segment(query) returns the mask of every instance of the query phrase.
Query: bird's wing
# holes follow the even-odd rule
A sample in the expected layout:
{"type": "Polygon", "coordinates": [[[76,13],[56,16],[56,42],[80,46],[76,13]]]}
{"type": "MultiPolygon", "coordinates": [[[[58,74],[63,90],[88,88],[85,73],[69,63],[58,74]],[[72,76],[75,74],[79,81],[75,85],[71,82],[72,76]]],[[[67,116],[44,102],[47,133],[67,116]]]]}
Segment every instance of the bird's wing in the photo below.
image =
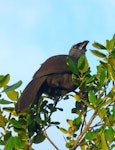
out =
{"type": "Polygon", "coordinates": [[[20,97],[18,102],[17,102],[15,110],[16,110],[16,113],[24,112],[35,99],[38,93],[38,97],[41,96],[42,93],[41,88],[47,78],[45,75],[44,77],[40,78],[34,79],[27,85],[20,97]]]}
{"type": "Polygon", "coordinates": [[[71,72],[69,68],[66,63],[66,61],[67,57],[71,57],[72,58],[74,62],[78,62],[77,61],[75,58],[68,55],[59,55],[51,57],[44,62],[41,66],[39,70],[34,74],[33,78],[40,78],[40,77],[52,74],[61,73],[67,73],[65,72],[69,73],[71,72]]]}

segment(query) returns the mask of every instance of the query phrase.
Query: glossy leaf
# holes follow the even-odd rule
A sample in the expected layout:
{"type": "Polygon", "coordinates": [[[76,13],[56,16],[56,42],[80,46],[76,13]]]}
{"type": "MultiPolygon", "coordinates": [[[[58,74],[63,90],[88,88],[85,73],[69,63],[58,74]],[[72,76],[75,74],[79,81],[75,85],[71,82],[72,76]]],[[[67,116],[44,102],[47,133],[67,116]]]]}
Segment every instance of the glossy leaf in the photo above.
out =
{"type": "Polygon", "coordinates": [[[67,119],[67,123],[71,126],[73,126],[73,121],[69,119],[67,119]]]}
{"type": "Polygon", "coordinates": [[[109,79],[113,80],[114,82],[115,80],[115,73],[111,65],[109,64],[107,64],[108,74],[109,79]]]}
{"type": "Polygon", "coordinates": [[[6,86],[10,79],[10,75],[8,74],[4,76],[0,76],[0,87],[6,87],[6,86]]]}
{"type": "Polygon", "coordinates": [[[82,121],[81,114],[80,116],[74,119],[73,123],[75,126],[80,124],[82,121]]]}
{"type": "Polygon", "coordinates": [[[115,57],[111,57],[113,58],[109,58],[108,62],[111,66],[114,71],[115,71],[115,57]]]}
{"type": "Polygon", "coordinates": [[[6,94],[8,97],[9,98],[12,100],[18,100],[18,92],[17,92],[13,90],[11,91],[6,92],[6,94]]]}
{"type": "Polygon", "coordinates": [[[2,91],[5,92],[6,92],[14,90],[21,86],[22,82],[21,79],[20,81],[10,86],[9,86],[2,91]]]}
{"type": "Polygon", "coordinates": [[[79,102],[81,102],[81,97],[80,96],[76,94],[75,96],[74,94],[74,98],[79,102]]]}
{"type": "Polygon", "coordinates": [[[98,109],[98,114],[101,119],[103,119],[106,115],[107,111],[106,108],[100,108],[102,109],[98,109]]]}
{"type": "Polygon", "coordinates": [[[96,106],[96,100],[97,100],[94,92],[92,91],[91,90],[88,94],[89,101],[94,105],[95,108],[96,106]]]}
{"type": "Polygon", "coordinates": [[[105,58],[107,56],[105,54],[96,50],[91,50],[92,53],[96,56],[100,58],[105,58]]]}
{"type": "Polygon", "coordinates": [[[78,73],[77,66],[71,58],[67,57],[66,62],[72,72],[77,75],[78,73]]]}
{"type": "Polygon", "coordinates": [[[101,149],[104,150],[109,150],[108,145],[107,145],[104,133],[102,133],[101,136],[101,149]]]}
{"type": "Polygon", "coordinates": [[[65,134],[68,134],[68,131],[66,129],[58,127],[59,130],[65,134]]]}
{"type": "Polygon", "coordinates": [[[85,55],[83,55],[83,57],[82,55],[78,61],[78,64],[77,64],[79,72],[82,73],[86,73],[84,72],[88,71],[89,67],[87,59],[85,55]]]}
{"type": "Polygon", "coordinates": [[[94,42],[93,45],[94,47],[102,50],[102,49],[106,49],[106,47],[101,44],[97,42],[94,42]]]}
{"type": "Polygon", "coordinates": [[[114,48],[115,44],[114,40],[106,40],[106,47],[108,50],[112,50],[114,48]]]}
{"type": "Polygon", "coordinates": [[[38,133],[35,137],[34,135],[33,142],[33,143],[37,143],[35,144],[42,143],[45,139],[46,138],[41,132],[39,135],[38,133]]]}

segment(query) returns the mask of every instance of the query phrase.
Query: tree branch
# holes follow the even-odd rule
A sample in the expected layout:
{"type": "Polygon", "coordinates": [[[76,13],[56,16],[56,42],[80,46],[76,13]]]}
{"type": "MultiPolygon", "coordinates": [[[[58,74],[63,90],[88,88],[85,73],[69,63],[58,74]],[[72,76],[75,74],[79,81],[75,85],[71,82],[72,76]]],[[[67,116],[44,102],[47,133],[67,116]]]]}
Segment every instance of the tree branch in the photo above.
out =
{"type": "Polygon", "coordinates": [[[84,129],[78,137],[77,140],[76,139],[74,146],[69,150],[74,150],[78,147],[80,142],[82,139],[82,138],[86,132],[87,132],[92,122],[97,114],[97,110],[96,109],[88,123],[85,127],[84,129]]]}
{"type": "Polygon", "coordinates": [[[54,143],[49,137],[46,132],[47,131],[42,132],[44,133],[44,135],[47,139],[53,146],[56,150],[60,150],[58,148],[54,143]]]}

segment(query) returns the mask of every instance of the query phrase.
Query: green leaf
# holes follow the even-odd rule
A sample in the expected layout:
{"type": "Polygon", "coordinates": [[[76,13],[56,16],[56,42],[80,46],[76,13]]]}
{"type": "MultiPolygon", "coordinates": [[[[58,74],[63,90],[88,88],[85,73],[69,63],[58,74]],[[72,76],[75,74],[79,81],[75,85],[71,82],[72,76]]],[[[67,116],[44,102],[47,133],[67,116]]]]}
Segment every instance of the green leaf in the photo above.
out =
{"type": "Polygon", "coordinates": [[[98,79],[99,83],[99,87],[103,87],[101,86],[105,85],[107,77],[107,75],[106,71],[107,73],[106,69],[104,69],[102,65],[101,65],[97,67],[98,72],[96,78],[98,79]]]}
{"type": "Polygon", "coordinates": [[[109,150],[108,145],[107,145],[104,133],[102,133],[101,136],[101,149],[104,150],[109,150]]]}
{"type": "Polygon", "coordinates": [[[105,136],[106,138],[110,143],[114,140],[115,132],[112,128],[113,127],[109,127],[109,129],[106,129],[104,133],[105,133],[105,136]]]}
{"type": "Polygon", "coordinates": [[[115,42],[115,33],[112,38],[112,40],[114,40],[115,42]]]}
{"type": "Polygon", "coordinates": [[[102,109],[98,109],[98,114],[101,119],[103,119],[106,115],[107,111],[106,108],[100,108],[102,109]]]}
{"type": "Polygon", "coordinates": [[[18,100],[18,92],[17,92],[13,90],[11,91],[6,92],[6,94],[8,97],[9,98],[12,100],[18,100]]]}
{"type": "Polygon", "coordinates": [[[75,126],[80,124],[82,121],[81,114],[80,116],[74,119],[73,122],[73,123],[75,126]]]}
{"type": "Polygon", "coordinates": [[[94,74],[93,76],[87,77],[86,78],[86,83],[90,83],[94,81],[96,76],[94,74]]]}
{"type": "Polygon", "coordinates": [[[20,81],[15,84],[14,84],[10,86],[9,86],[2,91],[5,92],[6,92],[14,90],[21,86],[22,82],[21,79],[20,81]]]}
{"type": "Polygon", "coordinates": [[[38,143],[42,143],[45,139],[46,137],[41,133],[37,134],[35,137],[34,135],[33,142],[33,143],[38,144],[38,143]]]}
{"type": "Polygon", "coordinates": [[[91,50],[92,53],[96,56],[100,58],[105,58],[107,56],[105,54],[96,50],[91,50]]]}
{"type": "Polygon", "coordinates": [[[0,87],[5,87],[6,86],[10,79],[10,75],[8,74],[4,76],[2,76],[4,75],[0,76],[0,87]]]}
{"type": "Polygon", "coordinates": [[[2,109],[8,112],[11,112],[15,109],[12,107],[5,107],[2,109]]]}
{"type": "Polygon", "coordinates": [[[113,49],[115,44],[114,40],[106,40],[106,47],[108,50],[112,50],[113,49]]]}
{"type": "Polygon", "coordinates": [[[69,68],[74,74],[78,75],[78,73],[77,66],[71,58],[67,57],[66,62],[69,67],[69,68]]]}
{"type": "Polygon", "coordinates": [[[96,106],[96,102],[97,104],[96,100],[97,101],[95,94],[93,91],[90,91],[88,94],[89,101],[94,105],[95,108],[96,106]]]}
{"type": "Polygon", "coordinates": [[[4,105],[9,104],[10,104],[14,103],[3,99],[0,99],[0,104],[6,104],[4,105]]]}
{"type": "Polygon", "coordinates": [[[63,128],[57,127],[62,133],[67,134],[68,134],[68,131],[67,130],[63,128]]]}
{"type": "Polygon", "coordinates": [[[4,127],[6,123],[5,121],[5,117],[3,116],[1,112],[0,113],[0,127],[4,127]]]}
{"type": "Polygon", "coordinates": [[[85,55],[84,55],[83,56],[82,55],[78,61],[78,62],[77,66],[80,73],[86,73],[84,72],[88,71],[89,67],[87,59],[85,55]]]}
{"type": "Polygon", "coordinates": [[[115,71],[115,57],[111,57],[113,58],[109,58],[108,61],[108,62],[111,66],[114,71],[115,71]]]}
{"type": "Polygon", "coordinates": [[[85,139],[92,140],[94,137],[94,133],[89,131],[87,134],[86,132],[85,139]]]}
{"type": "Polygon", "coordinates": [[[13,118],[10,120],[10,125],[11,123],[14,127],[18,128],[22,128],[21,124],[18,122],[20,121],[18,121],[13,118]]]}
{"type": "Polygon", "coordinates": [[[115,81],[115,73],[111,65],[109,64],[107,64],[108,74],[108,78],[114,81],[115,81]]]}
{"type": "Polygon", "coordinates": [[[24,149],[25,145],[23,141],[18,137],[10,137],[5,146],[4,150],[12,150],[17,148],[20,149],[24,149]]]}
{"type": "Polygon", "coordinates": [[[67,119],[67,123],[71,126],[73,126],[73,121],[69,119],[67,119]]]}
{"type": "Polygon", "coordinates": [[[95,42],[92,44],[95,48],[102,49],[100,50],[105,49],[106,51],[106,47],[101,44],[97,42],[95,42]]]}

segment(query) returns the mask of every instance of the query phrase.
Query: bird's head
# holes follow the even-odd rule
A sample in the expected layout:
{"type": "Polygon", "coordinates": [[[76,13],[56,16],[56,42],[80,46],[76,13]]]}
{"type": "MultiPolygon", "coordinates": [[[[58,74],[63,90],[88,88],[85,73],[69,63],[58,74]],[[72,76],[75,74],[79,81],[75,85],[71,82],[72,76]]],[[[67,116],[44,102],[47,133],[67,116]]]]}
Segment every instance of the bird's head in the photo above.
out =
{"type": "Polygon", "coordinates": [[[72,47],[69,52],[69,55],[74,57],[78,59],[83,55],[84,55],[87,49],[86,48],[86,47],[89,42],[89,41],[86,40],[86,41],[81,42],[74,45],[72,47]]]}

